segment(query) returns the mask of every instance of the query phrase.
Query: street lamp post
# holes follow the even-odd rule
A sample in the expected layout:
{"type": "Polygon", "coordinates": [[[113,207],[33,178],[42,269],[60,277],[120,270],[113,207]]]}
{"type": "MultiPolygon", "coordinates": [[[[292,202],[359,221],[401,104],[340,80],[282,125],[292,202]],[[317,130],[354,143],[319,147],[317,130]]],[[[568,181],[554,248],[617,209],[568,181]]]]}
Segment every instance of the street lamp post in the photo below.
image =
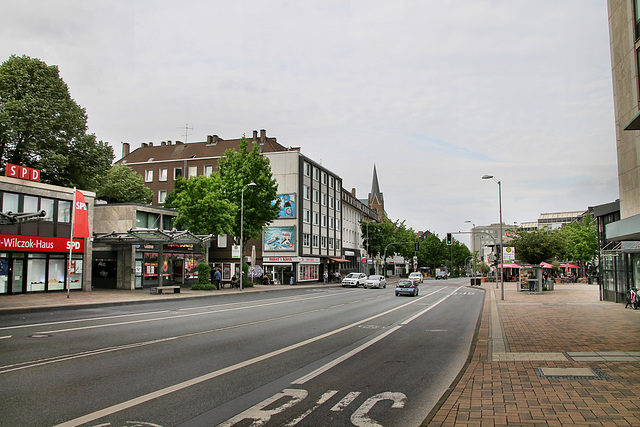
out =
{"type": "Polygon", "coordinates": [[[241,230],[240,237],[240,290],[243,291],[243,265],[244,259],[243,261],[244,256],[243,251],[243,221],[244,199],[244,193],[245,189],[249,186],[255,186],[257,185],[253,182],[247,184],[242,188],[241,193],[241,227],[240,232],[241,230]]]}
{"type": "Polygon", "coordinates": [[[499,224],[500,230],[500,238],[499,236],[500,246],[499,260],[500,264],[500,278],[501,296],[501,300],[504,300],[504,293],[503,270],[503,241],[502,213],[501,192],[501,181],[497,180],[493,175],[483,175],[481,179],[492,179],[497,182],[499,189],[499,212],[500,220],[499,224]]]}
{"type": "Polygon", "coordinates": [[[467,223],[471,223],[472,225],[471,237],[472,257],[472,263],[473,283],[475,284],[476,275],[475,264],[475,224],[468,220],[464,222],[467,223]]]}

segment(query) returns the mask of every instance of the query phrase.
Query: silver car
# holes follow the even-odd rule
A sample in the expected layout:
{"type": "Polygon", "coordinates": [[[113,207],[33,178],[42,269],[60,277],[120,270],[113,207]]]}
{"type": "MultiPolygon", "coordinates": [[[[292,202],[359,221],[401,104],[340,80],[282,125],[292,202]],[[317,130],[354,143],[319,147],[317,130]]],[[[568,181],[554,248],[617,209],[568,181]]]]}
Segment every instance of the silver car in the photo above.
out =
{"type": "Polygon", "coordinates": [[[342,281],[342,286],[344,287],[348,286],[358,288],[361,284],[364,288],[367,278],[365,274],[361,273],[349,273],[342,281]]]}
{"type": "Polygon", "coordinates": [[[415,283],[423,283],[423,277],[422,273],[418,272],[413,272],[409,274],[408,279],[413,281],[415,283]]]}
{"type": "Polygon", "coordinates": [[[367,279],[366,284],[365,282],[364,288],[386,288],[386,280],[384,276],[380,275],[370,275],[367,279]]]}

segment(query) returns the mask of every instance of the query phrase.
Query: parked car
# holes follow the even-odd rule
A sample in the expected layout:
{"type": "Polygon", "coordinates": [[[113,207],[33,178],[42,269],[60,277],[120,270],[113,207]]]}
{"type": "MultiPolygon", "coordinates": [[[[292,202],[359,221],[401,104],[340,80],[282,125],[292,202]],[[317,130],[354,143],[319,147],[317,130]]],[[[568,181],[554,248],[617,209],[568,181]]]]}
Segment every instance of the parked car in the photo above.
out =
{"type": "Polygon", "coordinates": [[[367,280],[364,286],[366,288],[386,288],[386,280],[384,276],[380,275],[370,275],[367,279],[367,280]]]}
{"type": "Polygon", "coordinates": [[[418,287],[420,286],[413,281],[408,279],[400,279],[396,285],[395,294],[397,296],[402,295],[406,295],[417,296],[419,292],[418,287]]]}
{"type": "Polygon", "coordinates": [[[365,286],[367,278],[364,273],[349,273],[342,281],[342,286],[344,287],[349,286],[354,287],[365,286]]]}
{"type": "Polygon", "coordinates": [[[423,275],[419,272],[413,272],[409,274],[408,279],[414,281],[414,283],[423,283],[423,275]]]}

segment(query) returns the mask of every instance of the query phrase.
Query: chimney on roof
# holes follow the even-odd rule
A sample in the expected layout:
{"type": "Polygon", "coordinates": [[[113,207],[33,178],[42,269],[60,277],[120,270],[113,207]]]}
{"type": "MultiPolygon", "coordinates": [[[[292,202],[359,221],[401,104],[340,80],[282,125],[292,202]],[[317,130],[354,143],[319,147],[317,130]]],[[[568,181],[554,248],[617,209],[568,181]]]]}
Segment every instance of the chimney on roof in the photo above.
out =
{"type": "Polygon", "coordinates": [[[153,147],[153,142],[149,142],[149,147],[153,147]]]}
{"type": "Polygon", "coordinates": [[[207,138],[207,144],[210,145],[217,145],[220,139],[217,135],[208,135],[207,138]]]}
{"type": "Polygon", "coordinates": [[[165,146],[166,144],[166,142],[165,141],[161,141],[161,146],[165,146]]]}
{"type": "Polygon", "coordinates": [[[149,145],[147,143],[143,143],[142,142],[141,147],[145,148],[149,145]]]}
{"type": "Polygon", "coordinates": [[[122,156],[123,158],[130,154],[130,144],[125,142],[123,142],[122,145],[122,156]]]}
{"type": "Polygon", "coordinates": [[[176,145],[182,145],[185,144],[181,141],[176,141],[176,145]]]}
{"type": "Polygon", "coordinates": [[[351,192],[353,197],[356,198],[356,189],[354,188],[352,188],[351,192]]]}
{"type": "Polygon", "coordinates": [[[260,145],[264,145],[266,141],[266,131],[265,129],[261,129],[260,132],[260,145]]]}
{"type": "Polygon", "coordinates": [[[167,145],[171,145],[172,141],[170,140],[168,140],[167,143],[167,145]]]}
{"type": "Polygon", "coordinates": [[[257,130],[253,130],[253,141],[251,142],[256,143],[257,143],[258,139],[258,132],[257,130]]]}

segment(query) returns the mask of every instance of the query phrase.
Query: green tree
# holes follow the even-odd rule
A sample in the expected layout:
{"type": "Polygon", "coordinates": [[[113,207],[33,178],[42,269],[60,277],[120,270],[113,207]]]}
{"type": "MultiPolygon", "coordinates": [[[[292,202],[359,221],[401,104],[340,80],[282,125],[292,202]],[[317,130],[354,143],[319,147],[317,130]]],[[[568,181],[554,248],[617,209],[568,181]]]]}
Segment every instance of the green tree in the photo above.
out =
{"type": "Polygon", "coordinates": [[[586,263],[590,261],[598,255],[598,244],[596,222],[588,213],[581,221],[568,224],[561,228],[559,232],[563,243],[563,254],[565,259],[580,262],[586,263]]]}
{"type": "Polygon", "coordinates": [[[226,151],[224,157],[219,160],[217,173],[220,178],[223,198],[233,204],[237,208],[233,211],[234,217],[229,234],[236,237],[240,236],[241,197],[243,188],[250,183],[255,183],[255,186],[249,186],[244,192],[244,210],[243,214],[244,224],[243,228],[244,246],[247,240],[251,238],[260,239],[263,227],[279,217],[280,208],[277,196],[278,185],[272,174],[269,159],[261,155],[259,145],[255,143],[250,151],[248,147],[248,142],[243,135],[238,151],[230,149],[226,151]]]}
{"type": "Polygon", "coordinates": [[[418,262],[420,266],[430,267],[433,271],[436,268],[440,267],[446,262],[448,265],[449,254],[449,250],[444,239],[442,240],[435,234],[429,234],[426,239],[422,240],[420,243],[418,255],[418,262]]]}
{"type": "Polygon", "coordinates": [[[368,248],[369,254],[373,257],[378,256],[382,257],[384,254],[385,247],[390,243],[394,242],[395,236],[396,224],[384,216],[380,223],[362,221],[360,222],[361,230],[364,240],[364,246],[368,248]]]}
{"type": "Polygon", "coordinates": [[[152,202],[153,191],[146,187],[142,176],[127,166],[120,164],[115,164],[109,170],[98,188],[96,192],[97,197],[105,200],[111,203],[135,203],[148,204],[152,202]]]}
{"type": "Polygon", "coordinates": [[[176,226],[187,229],[195,234],[210,234],[219,235],[232,233],[236,214],[239,209],[235,204],[225,198],[221,180],[219,176],[214,173],[210,177],[200,176],[188,179],[180,178],[174,182],[174,191],[167,196],[165,202],[165,207],[175,208],[178,212],[175,221],[176,226]]]}
{"type": "Polygon", "coordinates": [[[515,235],[512,239],[510,244],[515,248],[516,257],[523,262],[531,264],[537,264],[551,259],[560,255],[563,249],[563,244],[557,231],[544,228],[539,230],[528,231],[519,229],[511,230],[515,235]]]}
{"type": "Polygon", "coordinates": [[[48,66],[38,59],[13,55],[0,66],[0,164],[10,163],[41,169],[41,180],[46,183],[65,186],[73,186],[93,191],[97,189],[100,180],[111,166],[114,156],[112,147],[101,141],[96,141],[95,135],[87,133],[87,116],[85,110],[72,99],[66,83],[61,79],[57,66],[48,66]]]}

